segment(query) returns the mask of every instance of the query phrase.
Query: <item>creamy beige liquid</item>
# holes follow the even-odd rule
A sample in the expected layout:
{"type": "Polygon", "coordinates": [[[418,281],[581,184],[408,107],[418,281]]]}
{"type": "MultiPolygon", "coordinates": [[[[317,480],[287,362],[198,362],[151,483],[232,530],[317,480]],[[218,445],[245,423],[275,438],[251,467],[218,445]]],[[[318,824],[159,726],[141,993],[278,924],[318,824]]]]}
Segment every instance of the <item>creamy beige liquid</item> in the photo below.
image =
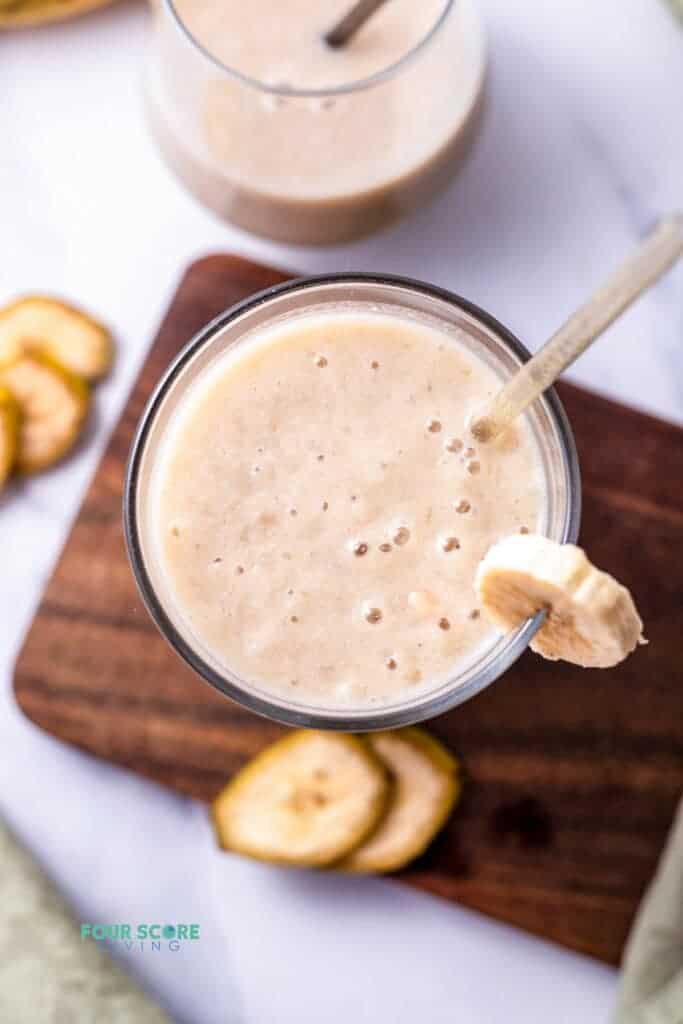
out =
{"type": "Polygon", "coordinates": [[[494,371],[468,351],[464,335],[447,335],[429,324],[379,313],[338,312],[304,316],[265,330],[233,352],[228,351],[192,385],[171,422],[155,468],[150,515],[170,598],[197,643],[217,662],[264,691],[320,707],[347,708],[389,703],[434,687],[454,676],[495,638],[477,607],[472,583],[478,563],[492,542],[513,531],[543,529],[544,489],[539,455],[532,434],[523,423],[502,442],[472,450],[464,436],[465,419],[500,382],[494,371]]]}
{"type": "Polygon", "coordinates": [[[324,41],[324,34],[352,8],[352,0],[197,0],[175,0],[178,14],[195,38],[222,63],[261,82],[307,89],[316,89],[353,83],[381,71],[397,62],[428,34],[446,7],[446,0],[391,0],[383,10],[368,20],[347,45],[332,50],[324,41]]]}
{"type": "MultiPolygon", "coordinates": [[[[430,196],[448,181],[458,160],[467,147],[477,121],[483,84],[484,56],[480,23],[470,0],[458,0],[428,43],[398,70],[373,86],[327,96],[288,96],[270,93],[221,70],[195,49],[163,10],[158,13],[156,56],[148,86],[150,120],[166,157],[199,197],[229,219],[256,232],[284,240],[315,243],[340,241],[370,232],[430,196]]],[[[249,0],[176,0],[177,13],[193,38],[223,65],[268,86],[313,90],[352,86],[397,64],[427,37],[447,7],[446,0],[392,0],[344,47],[334,51],[323,42],[323,34],[349,6],[349,0],[249,0]]]]}

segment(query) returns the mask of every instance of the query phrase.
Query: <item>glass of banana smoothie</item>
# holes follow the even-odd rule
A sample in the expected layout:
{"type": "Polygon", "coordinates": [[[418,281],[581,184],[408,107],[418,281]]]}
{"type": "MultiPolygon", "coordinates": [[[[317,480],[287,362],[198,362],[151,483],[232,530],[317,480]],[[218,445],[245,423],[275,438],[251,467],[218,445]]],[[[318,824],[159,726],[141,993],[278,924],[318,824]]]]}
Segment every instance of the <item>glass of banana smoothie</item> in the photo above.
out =
{"type": "Polygon", "coordinates": [[[331,244],[368,234],[433,196],[451,179],[476,132],[482,105],[485,59],[481,25],[472,0],[392,0],[376,13],[343,48],[331,48],[324,40],[325,33],[352,4],[352,0],[248,0],[156,0],[154,33],[144,88],[150,127],[168,163],[197,197],[226,219],[257,234],[294,243],[331,244]]]}
{"type": "Polygon", "coordinates": [[[538,626],[538,617],[504,637],[480,614],[474,587],[476,569],[491,544],[511,533],[533,531],[563,543],[577,539],[581,488],[572,434],[555,393],[549,390],[501,439],[478,447],[467,434],[466,421],[528,355],[512,334],[480,309],[448,292],[406,279],[342,274],[296,281],[262,292],[227,311],[193,339],[167,371],[143,415],[131,455],[125,493],[125,523],[130,559],[143,597],[157,625],[182,658],[220,691],[259,713],[292,724],[353,730],[391,727],[429,718],[467,699],[497,678],[524,650],[538,626]]]}

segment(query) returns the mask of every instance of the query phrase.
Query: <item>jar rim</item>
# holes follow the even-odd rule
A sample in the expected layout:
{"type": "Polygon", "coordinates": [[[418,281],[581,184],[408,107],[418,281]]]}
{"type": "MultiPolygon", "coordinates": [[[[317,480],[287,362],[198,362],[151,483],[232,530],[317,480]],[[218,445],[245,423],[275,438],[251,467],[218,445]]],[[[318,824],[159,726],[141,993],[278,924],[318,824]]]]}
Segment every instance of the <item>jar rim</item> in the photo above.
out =
{"type": "Polygon", "coordinates": [[[189,28],[176,7],[175,0],[161,0],[162,7],[169,13],[175,26],[196,51],[223,73],[263,94],[285,98],[322,99],[349,95],[378,85],[392,78],[422,52],[439,33],[459,0],[445,0],[443,9],[428,31],[405,53],[397,60],[378,71],[355,81],[338,85],[312,89],[300,88],[283,84],[270,84],[247,74],[222,61],[209,50],[189,28]]]}
{"type": "MultiPolygon", "coordinates": [[[[281,297],[327,285],[374,285],[407,290],[440,301],[472,317],[496,337],[497,342],[523,362],[531,358],[528,350],[507,328],[481,308],[446,289],[403,276],[343,272],[291,279],[258,292],[228,308],[197,333],[171,362],[148,401],[132,443],[124,485],[123,524],[129,559],[141,597],[160,632],[184,661],[219,692],[259,715],[292,726],[359,732],[400,727],[429,719],[459,705],[494,682],[519,658],[544,620],[542,611],[504,638],[501,650],[493,659],[488,651],[482,667],[470,666],[471,678],[458,684],[457,677],[402,704],[351,709],[334,709],[298,704],[274,694],[267,695],[226,667],[216,670],[181,633],[158,595],[146,563],[138,513],[140,474],[147,444],[159,410],[180,373],[201,349],[235,320],[281,297]]],[[[578,537],[581,511],[581,488],[578,456],[568,419],[555,389],[550,387],[541,398],[558,437],[567,490],[566,510],[559,541],[573,544],[578,537]]]]}

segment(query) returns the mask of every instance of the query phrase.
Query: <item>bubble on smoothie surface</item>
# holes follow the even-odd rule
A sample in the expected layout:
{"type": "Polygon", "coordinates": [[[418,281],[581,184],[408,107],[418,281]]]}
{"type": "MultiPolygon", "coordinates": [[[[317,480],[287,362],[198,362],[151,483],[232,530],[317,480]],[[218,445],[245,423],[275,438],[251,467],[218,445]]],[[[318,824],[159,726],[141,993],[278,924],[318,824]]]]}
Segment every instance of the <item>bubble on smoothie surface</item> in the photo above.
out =
{"type": "Polygon", "coordinates": [[[382,553],[387,553],[392,551],[392,546],[389,542],[384,542],[379,545],[379,551],[384,552],[382,553]]]}
{"type": "Polygon", "coordinates": [[[329,504],[327,501],[323,501],[322,505],[322,509],[323,511],[327,511],[329,508],[329,504]]]}
{"type": "Polygon", "coordinates": [[[466,465],[467,472],[473,475],[480,473],[481,466],[480,462],[476,460],[469,460],[466,465]]]}
{"type": "Polygon", "coordinates": [[[315,365],[320,368],[325,368],[328,364],[328,359],[323,355],[318,354],[315,358],[315,365]]]}
{"type": "Polygon", "coordinates": [[[438,625],[441,630],[446,631],[450,630],[451,626],[450,622],[447,617],[443,617],[439,619],[438,625]]]}
{"type": "Polygon", "coordinates": [[[472,620],[476,620],[480,618],[480,614],[481,614],[479,609],[472,609],[469,614],[469,618],[472,620]]]}
{"type": "Polygon", "coordinates": [[[269,93],[262,96],[261,101],[264,108],[270,112],[283,108],[286,104],[285,98],[272,93],[269,93]]]}
{"type": "Polygon", "coordinates": [[[522,527],[521,525],[519,532],[524,535],[529,534],[529,531],[530,532],[528,527],[523,525],[522,527]]]}
{"type": "Polygon", "coordinates": [[[457,438],[452,438],[448,440],[445,446],[446,450],[453,453],[457,453],[463,450],[463,441],[457,438]]]}
{"type": "Polygon", "coordinates": [[[330,97],[313,97],[309,99],[308,104],[310,110],[315,113],[320,113],[328,111],[334,107],[336,102],[334,98],[330,97]]]}
{"type": "Polygon", "coordinates": [[[475,421],[471,426],[471,432],[478,441],[482,443],[487,443],[492,440],[494,433],[494,425],[489,417],[484,416],[475,421]]]}
{"type": "Polygon", "coordinates": [[[353,552],[356,557],[362,557],[368,552],[368,546],[366,542],[361,542],[354,545],[353,552]]]}
{"type": "Polygon", "coordinates": [[[393,535],[393,540],[396,545],[403,546],[408,543],[411,535],[409,529],[404,526],[400,526],[395,531],[393,535]]]}
{"type": "MultiPolygon", "coordinates": [[[[284,108],[287,104],[287,98],[276,92],[271,92],[263,95],[262,102],[265,108],[270,111],[284,108]]],[[[283,90],[291,87],[286,80],[272,79],[265,82],[265,84],[274,90],[283,90]]]]}
{"type": "Polygon", "coordinates": [[[455,507],[455,511],[459,514],[465,514],[471,511],[471,505],[469,501],[465,499],[461,499],[456,503],[455,507]]]}
{"type": "Polygon", "coordinates": [[[244,574],[244,567],[240,565],[237,565],[235,571],[236,575],[240,575],[244,574]]]}
{"type": "Polygon", "coordinates": [[[460,548],[460,542],[458,538],[453,536],[449,536],[441,539],[441,547],[444,552],[451,552],[460,548]]]}
{"type": "Polygon", "coordinates": [[[392,671],[397,669],[398,663],[394,657],[389,657],[385,663],[387,668],[392,671]]]}
{"type": "Polygon", "coordinates": [[[476,450],[472,447],[468,447],[464,449],[463,455],[464,459],[469,459],[473,458],[476,454],[476,450]]]}
{"type": "Polygon", "coordinates": [[[371,363],[371,368],[374,370],[378,370],[380,365],[378,361],[374,360],[371,363]]]}
{"type": "Polygon", "coordinates": [[[365,617],[366,621],[370,624],[377,624],[381,621],[383,617],[381,609],[374,607],[368,607],[365,613],[365,617]]]}
{"type": "Polygon", "coordinates": [[[433,419],[428,422],[427,428],[430,433],[439,433],[442,429],[442,425],[440,421],[436,419],[433,419]]]}

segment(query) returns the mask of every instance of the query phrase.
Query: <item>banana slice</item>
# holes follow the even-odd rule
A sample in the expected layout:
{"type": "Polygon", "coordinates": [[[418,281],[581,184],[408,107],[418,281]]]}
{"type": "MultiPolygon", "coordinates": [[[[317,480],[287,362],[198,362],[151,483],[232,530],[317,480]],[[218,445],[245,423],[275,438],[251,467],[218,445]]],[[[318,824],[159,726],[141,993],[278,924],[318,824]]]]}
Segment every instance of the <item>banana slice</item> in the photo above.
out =
{"type": "Polygon", "coordinates": [[[19,412],[19,407],[11,392],[5,387],[0,385],[0,491],[4,485],[12,470],[16,458],[18,446],[19,412]]]}
{"type": "Polygon", "coordinates": [[[226,786],[213,804],[212,815],[219,844],[223,847],[267,862],[307,867],[323,867],[343,857],[364,840],[381,818],[391,787],[384,765],[363,741],[353,736],[302,729],[275,743],[254,759],[226,786]]]}
{"type": "Polygon", "coordinates": [[[7,28],[20,28],[34,25],[50,23],[68,19],[109,4],[113,0],[0,0],[0,30],[7,28]]]}
{"type": "Polygon", "coordinates": [[[48,297],[28,296],[14,302],[0,310],[0,363],[15,361],[20,355],[32,352],[44,352],[67,369],[90,381],[100,377],[110,368],[113,352],[111,335],[104,326],[71,305],[48,297]]]}
{"type": "Polygon", "coordinates": [[[367,873],[385,873],[399,870],[422,853],[445,823],[457,801],[461,791],[459,762],[441,744],[421,729],[407,728],[397,731],[377,733],[367,736],[371,747],[385,762],[393,775],[395,785],[393,799],[385,815],[371,836],[339,865],[340,870],[367,873]]]}
{"type": "Polygon", "coordinates": [[[536,534],[508,536],[490,548],[478,569],[475,584],[481,605],[492,620],[505,631],[514,629],[540,610],[547,610],[547,617],[530,644],[533,650],[550,660],[564,660],[585,667],[607,668],[616,665],[630,654],[642,640],[643,625],[629,591],[608,574],[594,567],[580,548],[569,544],[562,545],[536,534]]]}
{"type": "Polygon", "coordinates": [[[57,364],[46,355],[32,354],[23,356],[0,369],[0,384],[9,389],[18,403],[21,414],[16,465],[20,473],[29,474],[48,467],[57,461],[72,447],[78,436],[89,407],[88,385],[78,377],[57,364]]]}

